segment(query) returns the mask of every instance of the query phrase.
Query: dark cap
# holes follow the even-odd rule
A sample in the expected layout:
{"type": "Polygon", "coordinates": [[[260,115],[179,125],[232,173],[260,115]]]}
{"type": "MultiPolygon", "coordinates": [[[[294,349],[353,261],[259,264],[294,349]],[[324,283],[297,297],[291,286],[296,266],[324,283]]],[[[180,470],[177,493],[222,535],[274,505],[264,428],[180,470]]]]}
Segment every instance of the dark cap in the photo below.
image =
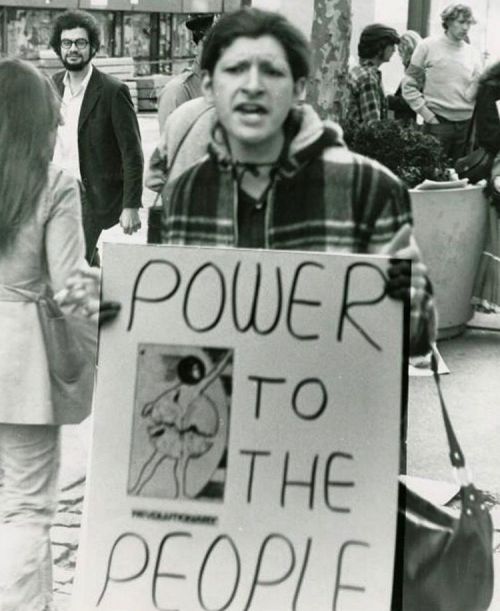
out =
{"type": "Polygon", "coordinates": [[[202,15],[197,15],[191,18],[185,22],[186,27],[193,32],[205,33],[211,26],[215,17],[212,15],[200,14],[202,15]]]}
{"type": "Polygon", "coordinates": [[[388,39],[390,44],[398,44],[400,39],[398,32],[394,28],[378,23],[367,25],[362,31],[360,39],[360,44],[370,44],[384,39],[388,39]]]}

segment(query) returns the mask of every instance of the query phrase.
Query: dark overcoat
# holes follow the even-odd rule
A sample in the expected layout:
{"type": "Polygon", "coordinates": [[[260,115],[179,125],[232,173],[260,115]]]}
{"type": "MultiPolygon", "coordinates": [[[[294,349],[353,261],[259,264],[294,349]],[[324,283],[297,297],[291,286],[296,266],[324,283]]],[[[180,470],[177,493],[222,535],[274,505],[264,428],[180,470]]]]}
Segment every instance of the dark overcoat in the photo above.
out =
{"type": "MultiPolygon", "coordinates": [[[[94,66],[83,100],[79,118],[78,131],[78,142],[80,171],[88,203],[98,223],[105,229],[117,223],[123,208],[139,208],[141,203],[144,163],[138,121],[128,88],[125,83],[99,70],[94,66]]],[[[61,96],[64,94],[64,80],[65,70],[54,74],[53,80],[61,96]]]]}

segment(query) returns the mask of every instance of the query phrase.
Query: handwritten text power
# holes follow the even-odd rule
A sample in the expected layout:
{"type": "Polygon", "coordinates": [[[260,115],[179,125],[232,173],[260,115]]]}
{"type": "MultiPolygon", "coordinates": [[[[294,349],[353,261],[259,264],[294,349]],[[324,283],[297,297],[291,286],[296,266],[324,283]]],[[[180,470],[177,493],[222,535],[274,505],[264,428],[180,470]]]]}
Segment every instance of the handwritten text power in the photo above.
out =
{"type": "MultiPolygon", "coordinates": [[[[323,304],[314,290],[327,285],[341,297],[337,328],[337,340],[341,343],[346,320],[374,347],[380,351],[380,346],[366,329],[353,317],[352,310],[366,306],[374,306],[386,297],[386,278],[380,268],[369,262],[357,262],[347,266],[341,279],[329,277],[324,265],[315,261],[300,261],[295,267],[292,274],[285,274],[278,265],[269,270],[258,263],[243,270],[241,261],[237,261],[231,270],[223,269],[212,261],[203,262],[187,273],[171,261],[164,259],[153,259],[146,262],[137,273],[132,289],[127,331],[131,331],[138,315],[138,304],[156,304],[169,301],[178,308],[187,327],[197,333],[205,333],[216,329],[227,316],[235,331],[243,334],[249,332],[263,336],[272,334],[281,323],[293,338],[299,341],[314,341],[320,339],[319,331],[313,327],[319,319],[318,310],[323,304]],[[304,311],[308,311],[307,326],[304,322],[304,311]]],[[[146,315],[145,310],[141,308],[141,315],[146,315]]]]}

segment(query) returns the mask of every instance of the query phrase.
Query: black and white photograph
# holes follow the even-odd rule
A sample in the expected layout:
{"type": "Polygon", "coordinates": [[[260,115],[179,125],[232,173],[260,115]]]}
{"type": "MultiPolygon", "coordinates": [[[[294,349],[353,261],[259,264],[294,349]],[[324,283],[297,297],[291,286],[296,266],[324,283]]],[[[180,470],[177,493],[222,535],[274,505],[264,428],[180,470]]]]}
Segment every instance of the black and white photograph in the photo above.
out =
{"type": "Polygon", "coordinates": [[[0,611],[151,611],[155,609],[257,611],[500,611],[500,25],[500,2],[496,0],[0,0],[0,611]]]}

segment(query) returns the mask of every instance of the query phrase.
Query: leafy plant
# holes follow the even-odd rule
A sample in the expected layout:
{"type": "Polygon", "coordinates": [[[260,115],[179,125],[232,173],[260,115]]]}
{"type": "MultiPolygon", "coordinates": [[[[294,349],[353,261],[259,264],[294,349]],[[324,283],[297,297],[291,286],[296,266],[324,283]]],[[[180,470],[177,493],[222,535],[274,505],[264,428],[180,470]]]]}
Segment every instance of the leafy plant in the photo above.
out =
{"type": "Polygon", "coordinates": [[[424,133],[417,125],[406,124],[393,120],[381,120],[359,125],[351,121],[344,124],[344,137],[349,148],[354,151],[375,159],[387,167],[395,174],[411,189],[426,179],[437,181],[447,180],[449,163],[442,150],[441,145],[435,137],[424,133]]]}

